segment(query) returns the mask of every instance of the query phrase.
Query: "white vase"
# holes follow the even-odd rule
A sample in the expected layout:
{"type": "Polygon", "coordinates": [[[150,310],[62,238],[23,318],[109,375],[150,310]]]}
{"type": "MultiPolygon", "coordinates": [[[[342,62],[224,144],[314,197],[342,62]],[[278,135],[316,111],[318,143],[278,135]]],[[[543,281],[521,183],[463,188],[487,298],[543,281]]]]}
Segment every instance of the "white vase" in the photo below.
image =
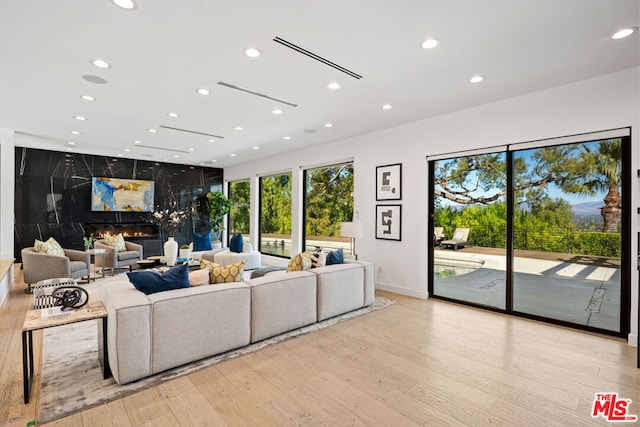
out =
{"type": "Polygon", "coordinates": [[[166,265],[171,266],[175,265],[178,253],[178,243],[174,239],[174,237],[169,237],[167,241],[164,244],[164,254],[166,262],[166,265]]]}

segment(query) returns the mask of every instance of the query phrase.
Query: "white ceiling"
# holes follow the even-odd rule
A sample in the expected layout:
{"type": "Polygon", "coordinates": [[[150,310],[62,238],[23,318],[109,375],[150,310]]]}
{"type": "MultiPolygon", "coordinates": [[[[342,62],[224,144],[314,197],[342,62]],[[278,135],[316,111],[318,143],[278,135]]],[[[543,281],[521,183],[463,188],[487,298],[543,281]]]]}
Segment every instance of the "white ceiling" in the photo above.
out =
{"type": "Polygon", "coordinates": [[[639,0],[270,0],[137,0],[136,10],[119,9],[108,0],[4,0],[0,2],[0,127],[16,130],[16,145],[66,151],[68,141],[77,142],[76,152],[188,164],[225,167],[316,144],[324,143],[640,65],[639,33],[618,41],[610,38],[619,28],[639,26],[639,0]],[[360,80],[274,42],[275,37],[283,38],[362,76],[360,80]],[[221,81],[295,103],[297,108],[218,85],[221,81]],[[160,125],[223,136],[210,143],[207,136],[164,129],[160,125]],[[429,36],[442,41],[436,49],[424,50],[420,44],[429,36]],[[98,69],[90,63],[98,57],[111,63],[111,69],[98,69]],[[243,54],[246,47],[257,47],[263,55],[253,59],[243,54]],[[82,75],[102,76],[106,85],[84,81],[82,75]],[[327,83],[336,81],[343,85],[337,92],[326,89],[327,83]],[[487,77],[477,85],[468,81],[476,73],[487,77]],[[196,88],[208,87],[210,96],[197,95],[196,88]],[[93,102],[80,99],[85,93],[98,99],[93,102]],[[179,112],[180,118],[167,117],[168,112],[179,112]],[[77,114],[88,118],[83,123],[74,119],[77,114]],[[381,108],[385,102],[394,105],[389,111],[381,108]],[[271,113],[276,107],[284,111],[280,116],[271,113]],[[69,133],[74,129],[83,132],[77,137],[69,133]],[[133,140],[142,140],[144,147],[134,145],[133,140]]]}

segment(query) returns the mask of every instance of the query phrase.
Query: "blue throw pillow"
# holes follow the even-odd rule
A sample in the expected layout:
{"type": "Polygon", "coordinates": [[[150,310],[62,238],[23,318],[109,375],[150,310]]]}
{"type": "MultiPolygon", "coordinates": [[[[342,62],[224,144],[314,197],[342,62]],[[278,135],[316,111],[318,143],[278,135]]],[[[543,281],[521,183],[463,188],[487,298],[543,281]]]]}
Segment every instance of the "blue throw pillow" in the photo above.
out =
{"type": "Polygon", "coordinates": [[[233,234],[229,242],[229,247],[230,251],[237,253],[241,253],[243,248],[243,244],[244,244],[242,235],[240,234],[233,234]]]}
{"type": "Polygon", "coordinates": [[[333,251],[329,252],[326,256],[326,265],[341,264],[345,263],[344,262],[344,257],[343,250],[341,247],[340,249],[333,251]]]}
{"type": "Polygon", "coordinates": [[[193,240],[194,244],[193,251],[201,251],[212,250],[212,245],[210,236],[209,232],[203,235],[193,232],[193,240]]]}
{"type": "Polygon", "coordinates": [[[183,264],[172,268],[161,273],[156,271],[142,271],[128,272],[127,276],[136,289],[148,295],[153,293],[170,290],[190,287],[187,264],[183,264]]]}

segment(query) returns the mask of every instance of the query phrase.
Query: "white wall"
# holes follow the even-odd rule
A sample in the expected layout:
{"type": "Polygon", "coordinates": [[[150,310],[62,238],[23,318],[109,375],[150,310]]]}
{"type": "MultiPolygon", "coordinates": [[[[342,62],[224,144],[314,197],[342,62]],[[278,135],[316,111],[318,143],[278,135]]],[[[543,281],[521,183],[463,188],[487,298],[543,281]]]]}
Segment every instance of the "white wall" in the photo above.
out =
{"type": "MultiPolygon", "coordinates": [[[[583,81],[412,123],[272,158],[225,169],[225,180],[235,180],[288,169],[294,172],[294,188],[299,191],[298,172],[301,167],[353,157],[355,173],[354,205],[365,225],[365,237],[358,240],[359,258],[374,262],[377,267],[376,287],[412,296],[427,298],[427,201],[428,189],[426,156],[483,147],[509,144],[631,126],[633,151],[632,170],[640,169],[640,155],[638,131],[640,122],[640,68],[634,68],[583,81]],[[375,167],[391,163],[402,163],[403,170],[402,199],[402,242],[375,240],[375,167]]],[[[632,271],[632,301],[630,342],[636,342],[637,332],[638,273],[634,264],[632,271]]],[[[636,259],[638,219],[634,213],[632,221],[632,260],[636,259]]],[[[634,179],[630,193],[634,212],[640,201],[638,180],[634,179]]],[[[298,211],[294,211],[294,226],[300,223],[298,211]]],[[[300,236],[299,230],[294,230],[293,236],[300,236]]]]}
{"type": "MultiPolygon", "coordinates": [[[[0,129],[0,258],[13,258],[14,247],[14,214],[15,168],[14,131],[6,129],[0,129]]],[[[10,289],[13,284],[13,268],[9,272],[1,277],[0,284],[0,307],[2,307],[9,295],[10,289]]]]}

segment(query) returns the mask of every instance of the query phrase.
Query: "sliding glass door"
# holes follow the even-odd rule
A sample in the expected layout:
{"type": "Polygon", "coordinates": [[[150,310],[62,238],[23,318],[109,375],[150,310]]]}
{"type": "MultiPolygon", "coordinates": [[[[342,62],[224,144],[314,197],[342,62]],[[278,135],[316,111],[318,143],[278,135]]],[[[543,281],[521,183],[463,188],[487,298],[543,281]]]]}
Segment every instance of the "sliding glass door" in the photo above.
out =
{"type": "Polygon", "coordinates": [[[514,145],[492,153],[464,155],[428,161],[432,184],[430,196],[431,255],[429,292],[432,296],[583,329],[625,336],[629,330],[630,290],[630,232],[631,210],[624,197],[630,187],[630,133],[628,128],[583,136],[569,137],[544,143],[530,143],[514,145]]]}

